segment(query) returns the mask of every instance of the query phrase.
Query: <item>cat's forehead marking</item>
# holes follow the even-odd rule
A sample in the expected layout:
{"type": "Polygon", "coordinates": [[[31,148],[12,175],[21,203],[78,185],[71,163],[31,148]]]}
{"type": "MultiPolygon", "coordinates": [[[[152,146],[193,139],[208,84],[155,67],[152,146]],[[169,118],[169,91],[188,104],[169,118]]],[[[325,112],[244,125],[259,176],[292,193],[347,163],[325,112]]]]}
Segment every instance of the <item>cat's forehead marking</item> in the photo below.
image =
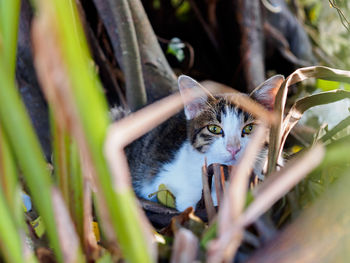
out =
{"type": "Polygon", "coordinates": [[[235,106],[229,102],[224,98],[220,97],[218,97],[214,103],[213,108],[214,112],[216,116],[217,121],[220,123],[222,122],[222,117],[227,114],[227,111],[232,109],[236,107],[235,106]]]}
{"type": "Polygon", "coordinates": [[[238,108],[234,107],[229,106],[231,105],[226,105],[225,110],[226,111],[222,111],[222,123],[221,121],[225,134],[226,140],[229,138],[233,137],[240,136],[240,134],[242,123],[242,115],[238,113],[238,108]]]}
{"type": "Polygon", "coordinates": [[[242,120],[242,122],[246,123],[247,122],[253,121],[254,119],[252,115],[244,111],[236,105],[231,102],[225,98],[221,98],[221,99],[218,103],[218,108],[217,106],[218,112],[217,114],[220,114],[220,119],[222,115],[223,116],[228,115],[229,112],[232,119],[233,119],[235,114],[237,119],[238,118],[242,120]]]}

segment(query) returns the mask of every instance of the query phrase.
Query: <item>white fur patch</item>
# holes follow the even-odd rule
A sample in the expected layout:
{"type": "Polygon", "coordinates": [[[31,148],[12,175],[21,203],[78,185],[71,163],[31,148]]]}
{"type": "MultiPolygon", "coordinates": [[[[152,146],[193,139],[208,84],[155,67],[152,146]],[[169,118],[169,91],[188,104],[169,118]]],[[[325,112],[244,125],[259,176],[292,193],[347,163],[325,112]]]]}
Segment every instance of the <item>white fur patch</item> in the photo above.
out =
{"type": "Polygon", "coordinates": [[[162,167],[162,170],[151,184],[145,186],[141,189],[142,197],[149,199],[148,195],[157,191],[160,184],[164,184],[176,198],[176,206],[177,210],[182,211],[191,205],[194,209],[202,194],[202,167],[204,163],[205,155],[197,151],[191,146],[189,142],[185,142],[176,155],[172,163],[166,164],[162,167]]]}

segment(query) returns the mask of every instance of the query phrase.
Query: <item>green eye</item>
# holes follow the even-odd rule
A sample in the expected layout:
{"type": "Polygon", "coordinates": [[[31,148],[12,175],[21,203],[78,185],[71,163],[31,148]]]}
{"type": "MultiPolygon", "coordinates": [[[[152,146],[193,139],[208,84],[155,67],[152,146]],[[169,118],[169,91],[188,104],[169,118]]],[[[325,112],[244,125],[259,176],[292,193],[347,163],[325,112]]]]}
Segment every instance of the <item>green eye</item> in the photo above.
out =
{"type": "Polygon", "coordinates": [[[242,135],[246,135],[251,133],[253,130],[254,124],[249,124],[245,126],[242,131],[242,135]]]}
{"type": "Polygon", "coordinates": [[[223,133],[222,128],[216,125],[208,125],[207,127],[210,132],[214,134],[221,134],[223,133]]]}

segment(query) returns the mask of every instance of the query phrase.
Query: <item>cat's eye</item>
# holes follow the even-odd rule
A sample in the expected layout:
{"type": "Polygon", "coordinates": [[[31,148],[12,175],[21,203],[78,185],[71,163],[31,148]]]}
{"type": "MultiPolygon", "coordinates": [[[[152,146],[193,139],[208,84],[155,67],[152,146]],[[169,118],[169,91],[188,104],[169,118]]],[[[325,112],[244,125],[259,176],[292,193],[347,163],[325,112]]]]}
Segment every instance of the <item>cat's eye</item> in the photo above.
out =
{"type": "Polygon", "coordinates": [[[222,134],[223,132],[222,128],[216,125],[208,125],[207,127],[210,132],[214,134],[222,134]]]}
{"type": "Polygon", "coordinates": [[[252,123],[247,125],[242,129],[242,136],[250,134],[253,130],[254,126],[254,124],[252,123]]]}

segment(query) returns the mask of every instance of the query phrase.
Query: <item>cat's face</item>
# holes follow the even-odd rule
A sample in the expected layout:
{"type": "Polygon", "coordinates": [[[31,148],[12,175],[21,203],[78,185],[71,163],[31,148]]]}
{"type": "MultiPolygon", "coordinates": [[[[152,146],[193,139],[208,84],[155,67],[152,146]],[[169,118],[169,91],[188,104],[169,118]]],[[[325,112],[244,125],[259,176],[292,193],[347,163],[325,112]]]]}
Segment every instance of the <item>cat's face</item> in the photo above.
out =
{"type": "MultiPolygon", "coordinates": [[[[256,125],[256,120],[249,114],[243,111],[228,101],[226,97],[215,97],[209,96],[204,92],[201,96],[186,103],[184,109],[188,124],[188,138],[194,148],[198,151],[204,154],[207,158],[208,164],[217,163],[229,165],[233,165],[237,163],[244,151],[250,139],[256,125]]],[[[283,78],[282,76],[275,76],[265,82],[250,95],[252,98],[261,103],[267,108],[271,110],[273,107],[275,95],[283,78]]],[[[179,77],[179,88],[181,93],[184,98],[190,96],[188,89],[199,88],[204,89],[200,85],[192,79],[186,76],[179,77]]]]}
{"type": "Polygon", "coordinates": [[[208,99],[207,104],[201,111],[199,115],[188,121],[188,136],[192,145],[196,150],[205,154],[209,163],[219,163],[229,165],[235,164],[244,150],[250,138],[256,123],[252,116],[244,112],[230,103],[224,98],[216,98],[216,100],[208,99]]]}

